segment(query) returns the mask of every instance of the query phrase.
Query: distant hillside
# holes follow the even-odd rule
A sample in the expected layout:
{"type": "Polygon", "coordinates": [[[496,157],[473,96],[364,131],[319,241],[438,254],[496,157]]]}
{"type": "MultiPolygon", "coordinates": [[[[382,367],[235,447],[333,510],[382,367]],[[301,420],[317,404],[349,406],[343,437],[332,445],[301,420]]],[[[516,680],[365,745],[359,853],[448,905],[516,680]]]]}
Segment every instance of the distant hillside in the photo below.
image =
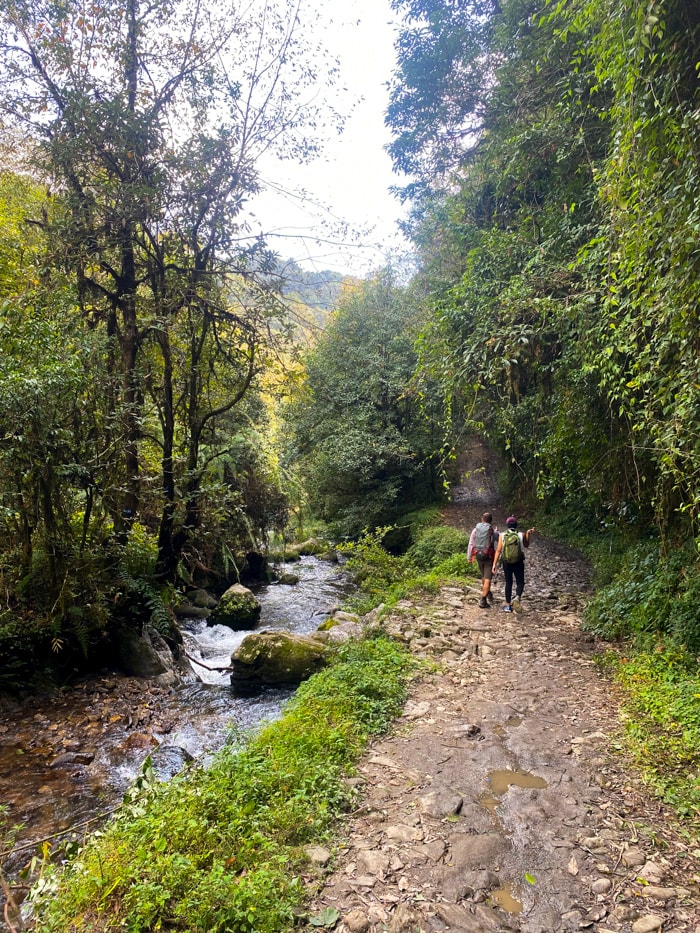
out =
{"type": "Polygon", "coordinates": [[[299,302],[312,309],[328,312],[334,309],[345,277],[339,273],[328,270],[308,270],[302,268],[291,259],[280,265],[279,274],[282,280],[282,293],[287,297],[299,302]]]}
{"type": "Polygon", "coordinates": [[[328,270],[308,270],[301,267],[293,260],[288,260],[279,264],[276,272],[277,284],[290,310],[305,338],[311,338],[312,334],[325,326],[328,315],[335,309],[344,283],[349,279],[339,273],[328,270]]]}

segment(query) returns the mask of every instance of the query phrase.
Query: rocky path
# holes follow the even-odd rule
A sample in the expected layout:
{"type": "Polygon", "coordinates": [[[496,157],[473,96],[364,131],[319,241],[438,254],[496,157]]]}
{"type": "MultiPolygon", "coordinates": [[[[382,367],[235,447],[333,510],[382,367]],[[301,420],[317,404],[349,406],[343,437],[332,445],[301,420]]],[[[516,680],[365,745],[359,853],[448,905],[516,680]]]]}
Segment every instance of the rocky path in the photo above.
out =
{"type": "MultiPolygon", "coordinates": [[[[502,579],[494,584],[498,602],[490,611],[477,608],[478,590],[467,585],[443,590],[436,598],[401,603],[383,622],[387,629],[435,666],[415,686],[408,705],[390,735],[375,743],[359,765],[360,807],[349,821],[337,851],[312,853],[321,865],[311,915],[313,926],[333,925],[338,933],[412,933],[516,931],[543,933],[585,929],[602,933],[700,933],[700,882],[697,841],[684,836],[659,804],[649,798],[619,749],[616,691],[594,664],[594,645],[580,634],[580,608],[585,595],[587,568],[577,555],[536,535],[528,560],[526,595],[521,613],[502,613],[502,579]]],[[[471,523],[479,496],[456,503],[454,514],[471,523]]]]}

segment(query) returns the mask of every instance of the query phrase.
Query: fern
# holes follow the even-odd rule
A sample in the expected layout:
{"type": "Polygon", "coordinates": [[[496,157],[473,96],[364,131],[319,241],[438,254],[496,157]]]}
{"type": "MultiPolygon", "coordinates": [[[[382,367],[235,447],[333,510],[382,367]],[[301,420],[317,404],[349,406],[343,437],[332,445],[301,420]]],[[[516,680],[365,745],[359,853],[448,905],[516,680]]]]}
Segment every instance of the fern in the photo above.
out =
{"type": "Polygon", "coordinates": [[[172,633],[172,622],[171,615],[160,591],[148,581],[134,577],[126,571],[120,570],[117,574],[117,582],[125,595],[134,599],[148,611],[148,623],[163,636],[172,633]]]}

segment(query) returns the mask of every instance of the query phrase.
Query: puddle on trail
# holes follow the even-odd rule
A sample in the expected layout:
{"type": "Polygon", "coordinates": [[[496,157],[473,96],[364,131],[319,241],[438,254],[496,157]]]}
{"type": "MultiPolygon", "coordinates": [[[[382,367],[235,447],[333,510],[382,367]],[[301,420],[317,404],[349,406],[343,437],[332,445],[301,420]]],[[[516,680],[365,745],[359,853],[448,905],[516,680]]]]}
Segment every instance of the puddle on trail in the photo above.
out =
{"type": "Polygon", "coordinates": [[[505,794],[511,785],[523,788],[543,789],[548,786],[546,780],[531,773],[519,770],[497,769],[489,773],[489,781],[491,792],[483,795],[480,800],[489,812],[494,813],[500,802],[499,798],[505,794]]]}
{"type": "Polygon", "coordinates": [[[512,716],[503,724],[494,724],[493,729],[494,733],[500,738],[502,738],[506,735],[507,729],[516,728],[523,722],[522,717],[512,716]]]}
{"type": "MultiPolygon", "coordinates": [[[[520,770],[499,769],[489,772],[488,776],[490,791],[481,796],[480,803],[494,816],[503,796],[511,786],[529,789],[542,789],[548,786],[547,781],[539,776],[520,770]]],[[[512,915],[522,914],[524,907],[522,899],[522,892],[519,886],[511,882],[506,881],[498,888],[490,892],[489,899],[495,906],[512,915]]]]}
{"type": "Polygon", "coordinates": [[[516,915],[522,913],[524,908],[523,904],[518,898],[519,893],[514,885],[508,882],[501,886],[501,887],[490,892],[489,898],[493,904],[511,915],[516,915]]]}

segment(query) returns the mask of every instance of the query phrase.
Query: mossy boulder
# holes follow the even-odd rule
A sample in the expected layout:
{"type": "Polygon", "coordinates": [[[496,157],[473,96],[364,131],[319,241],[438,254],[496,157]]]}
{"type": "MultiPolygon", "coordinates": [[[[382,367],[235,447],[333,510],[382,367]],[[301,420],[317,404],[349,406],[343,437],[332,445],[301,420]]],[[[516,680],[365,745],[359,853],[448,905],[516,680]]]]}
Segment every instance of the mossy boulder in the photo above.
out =
{"type": "Polygon", "coordinates": [[[311,636],[294,634],[284,631],[265,631],[248,635],[231,656],[231,683],[237,690],[247,693],[254,692],[264,686],[296,686],[322,668],[326,662],[326,649],[322,640],[311,636]]]}
{"type": "Polygon", "coordinates": [[[317,539],[312,537],[297,545],[298,553],[302,556],[310,556],[319,554],[322,551],[327,549],[328,545],[317,539]]]}
{"type": "Polygon", "coordinates": [[[301,557],[296,547],[290,544],[289,548],[282,550],[275,549],[268,552],[268,562],[272,564],[277,564],[300,561],[301,557]]]}
{"type": "Polygon", "coordinates": [[[201,587],[187,591],[186,596],[187,601],[192,605],[198,608],[204,608],[210,610],[216,607],[217,601],[215,597],[209,592],[201,587]]]}
{"type": "Polygon", "coordinates": [[[303,542],[287,544],[284,549],[274,549],[269,551],[267,556],[270,563],[280,563],[296,561],[300,560],[302,556],[314,556],[319,555],[323,552],[329,552],[330,546],[327,542],[323,542],[315,538],[309,538],[303,542]]]}
{"type": "Polygon", "coordinates": [[[352,639],[360,639],[363,635],[363,628],[358,615],[340,610],[335,610],[332,615],[319,626],[317,632],[324,635],[324,640],[333,644],[339,644],[352,639]]]}
{"type": "Polygon", "coordinates": [[[293,586],[299,583],[300,579],[298,575],[288,572],[282,572],[277,575],[276,580],[277,583],[282,585],[293,586]]]}
{"type": "Polygon", "coordinates": [[[234,584],[226,590],[208,617],[207,621],[209,625],[221,624],[237,630],[252,628],[258,623],[261,611],[261,605],[249,589],[239,584],[234,584]]]}

